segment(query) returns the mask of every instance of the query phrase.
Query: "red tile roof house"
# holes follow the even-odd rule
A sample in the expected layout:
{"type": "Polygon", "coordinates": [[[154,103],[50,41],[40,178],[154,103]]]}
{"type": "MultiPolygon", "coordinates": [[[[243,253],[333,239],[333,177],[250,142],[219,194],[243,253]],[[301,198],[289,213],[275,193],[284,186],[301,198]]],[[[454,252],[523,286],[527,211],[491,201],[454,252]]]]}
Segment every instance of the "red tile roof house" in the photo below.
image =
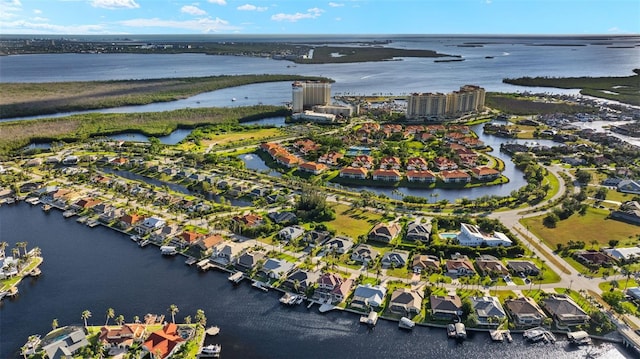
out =
{"type": "Polygon", "coordinates": [[[397,170],[401,168],[401,162],[400,158],[393,156],[389,156],[387,157],[383,157],[380,161],[380,168],[383,169],[393,169],[397,170]]]}
{"type": "Polygon", "coordinates": [[[427,171],[419,171],[411,170],[406,172],[407,179],[410,183],[411,182],[436,183],[436,177],[434,173],[430,171],[426,170],[427,171]]]}
{"type": "Polygon", "coordinates": [[[131,346],[136,342],[141,342],[144,338],[146,334],[146,329],[144,325],[140,324],[125,324],[119,327],[110,327],[104,326],[100,328],[99,341],[107,348],[117,347],[118,348],[127,348],[131,346]]]}
{"type": "Polygon", "coordinates": [[[199,233],[187,231],[184,231],[178,235],[177,238],[183,243],[182,246],[186,245],[191,246],[195,244],[203,235],[199,233]]]}
{"type": "Polygon", "coordinates": [[[329,165],[337,165],[339,159],[344,157],[345,156],[341,153],[332,151],[323,155],[321,155],[318,159],[318,163],[323,163],[329,165]]]}
{"type": "Polygon", "coordinates": [[[317,297],[320,301],[324,301],[328,300],[334,304],[342,302],[348,295],[353,283],[352,279],[344,279],[338,275],[331,273],[325,273],[317,279],[318,287],[314,293],[314,297],[317,297]]]}
{"type": "Polygon", "coordinates": [[[500,175],[500,171],[499,171],[495,169],[484,166],[480,167],[475,167],[471,169],[472,175],[478,179],[478,180],[485,181],[497,179],[500,175]]]}
{"type": "Polygon", "coordinates": [[[251,227],[258,226],[264,224],[262,217],[260,215],[252,214],[250,214],[252,213],[241,216],[234,216],[233,219],[236,222],[247,227],[251,227]]]}
{"type": "Polygon", "coordinates": [[[440,171],[449,170],[454,170],[458,168],[458,166],[455,162],[448,158],[444,157],[438,157],[433,160],[435,165],[440,171]]]}
{"type": "Polygon", "coordinates": [[[344,178],[361,179],[363,180],[366,179],[368,172],[366,168],[345,167],[340,170],[340,172],[339,176],[344,178]]]}
{"type": "Polygon", "coordinates": [[[276,162],[288,168],[292,168],[296,166],[301,160],[297,157],[288,153],[286,154],[279,154],[276,158],[276,162]]]}
{"type": "Polygon", "coordinates": [[[177,333],[178,326],[172,323],[168,323],[161,329],[150,334],[146,341],[142,344],[142,349],[150,353],[151,357],[164,359],[169,357],[178,350],[184,341],[177,333]]]}
{"type": "Polygon", "coordinates": [[[453,170],[449,171],[444,171],[440,172],[440,175],[442,179],[445,183],[469,183],[471,180],[471,176],[465,172],[464,171],[456,170],[453,170]]]}
{"type": "Polygon", "coordinates": [[[205,251],[209,251],[213,249],[216,246],[224,241],[224,237],[222,235],[218,234],[213,234],[208,236],[207,236],[199,240],[196,244],[201,250],[205,251]]]}
{"type": "Polygon", "coordinates": [[[80,211],[88,209],[90,209],[101,203],[101,202],[102,201],[91,198],[84,198],[75,202],[71,207],[72,209],[80,211]]]}
{"type": "Polygon", "coordinates": [[[313,141],[309,139],[305,139],[303,140],[299,140],[295,142],[293,146],[299,151],[304,154],[308,154],[309,152],[316,151],[320,149],[320,145],[317,144],[313,141]]]}
{"type": "Polygon", "coordinates": [[[359,155],[354,157],[351,167],[363,167],[368,169],[372,168],[374,164],[374,160],[372,156],[366,155],[359,155]]]}
{"type": "Polygon", "coordinates": [[[472,276],[476,274],[475,270],[472,263],[468,259],[461,258],[455,259],[447,260],[445,264],[446,269],[448,274],[458,276],[468,276],[466,275],[472,276]]]}
{"type": "Polygon", "coordinates": [[[388,181],[394,181],[396,182],[401,180],[402,179],[402,175],[399,171],[395,170],[387,170],[380,169],[372,171],[372,176],[373,180],[388,181]]]}
{"type": "Polygon", "coordinates": [[[422,142],[425,143],[429,142],[436,138],[436,137],[434,134],[426,132],[416,135],[417,139],[422,142]]]}
{"type": "Polygon", "coordinates": [[[407,170],[426,170],[428,169],[428,165],[427,161],[423,158],[419,157],[412,157],[407,160],[406,167],[407,170]]]}
{"type": "Polygon", "coordinates": [[[122,229],[128,229],[132,227],[144,219],[144,217],[134,213],[135,214],[126,214],[119,219],[119,224],[122,229]]]}
{"type": "Polygon", "coordinates": [[[329,168],[325,165],[320,163],[310,162],[306,162],[299,165],[299,170],[317,175],[323,172],[329,168]]]}
{"type": "Polygon", "coordinates": [[[379,223],[373,227],[371,231],[367,234],[369,239],[383,242],[388,243],[397,237],[400,233],[402,229],[400,225],[396,221],[388,224],[384,223],[379,223]]]}

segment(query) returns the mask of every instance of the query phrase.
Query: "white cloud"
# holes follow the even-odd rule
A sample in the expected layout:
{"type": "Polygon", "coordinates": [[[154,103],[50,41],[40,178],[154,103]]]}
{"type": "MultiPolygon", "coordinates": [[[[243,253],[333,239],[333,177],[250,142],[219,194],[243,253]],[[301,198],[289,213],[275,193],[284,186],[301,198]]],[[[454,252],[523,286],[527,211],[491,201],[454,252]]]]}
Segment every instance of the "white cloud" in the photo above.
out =
{"type": "Polygon", "coordinates": [[[34,9],[33,12],[36,14],[42,14],[42,11],[38,9],[34,9]]]}
{"type": "Polygon", "coordinates": [[[258,7],[254,5],[250,4],[244,4],[246,5],[239,6],[238,5],[237,10],[246,11],[258,11],[260,12],[265,11],[269,8],[267,7],[258,7]]]}
{"type": "Polygon", "coordinates": [[[5,22],[0,22],[0,28],[1,28],[8,33],[19,34],[53,34],[51,33],[60,34],[92,34],[105,33],[104,28],[100,25],[72,25],[64,26],[45,23],[31,22],[20,20],[21,21],[5,22]]]}
{"type": "Polygon", "coordinates": [[[22,11],[22,3],[18,0],[4,0],[0,2],[0,8],[3,11],[0,11],[0,19],[8,20],[17,17],[18,15],[17,13],[22,11]]]}
{"type": "Polygon", "coordinates": [[[336,21],[340,21],[343,19],[340,17],[336,17],[335,19],[336,21]]]}
{"type": "Polygon", "coordinates": [[[272,16],[270,20],[279,21],[283,21],[296,22],[303,19],[312,19],[316,18],[320,16],[324,10],[317,8],[308,9],[306,13],[299,13],[291,14],[279,13],[272,16]]]}
{"type": "Polygon", "coordinates": [[[328,5],[331,7],[341,7],[345,5],[342,3],[329,2],[328,5]]]}
{"type": "Polygon", "coordinates": [[[230,31],[240,30],[243,29],[237,26],[230,25],[228,21],[217,18],[206,18],[182,21],[168,20],[164,20],[157,18],[153,18],[147,19],[143,18],[120,21],[119,24],[124,26],[135,27],[164,28],[185,29],[204,33],[230,31]]]}
{"type": "Polygon", "coordinates": [[[49,19],[41,17],[35,17],[31,19],[32,21],[41,22],[45,22],[49,21],[49,19]]]}
{"type": "Polygon", "coordinates": [[[196,16],[203,15],[207,14],[205,13],[207,12],[201,9],[196,6],[188,5],[181,7],[181,12],[196,16]]]}
{"type": "Polygon", "coordinates": [[[91,4],[94,7],[109,9],[131,9],[141,7],[133,0],[93,0],[91,4]]]}
{"type": "Polygon", "coordinates": [[[226,5],[226,0],[208,0],[208,2],[215,4],[222,5],[226,5]]]}

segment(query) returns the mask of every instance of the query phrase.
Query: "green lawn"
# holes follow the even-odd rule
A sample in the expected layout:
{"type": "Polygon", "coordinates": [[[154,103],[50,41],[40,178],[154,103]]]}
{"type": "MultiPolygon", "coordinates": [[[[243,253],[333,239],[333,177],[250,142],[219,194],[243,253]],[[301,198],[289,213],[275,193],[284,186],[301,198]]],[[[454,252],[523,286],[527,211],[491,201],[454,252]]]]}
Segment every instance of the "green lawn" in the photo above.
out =
{"type": "Polygon", "coordinates": [[[336,217],[334,220],[325,222],[328,228],[336,230],[336,235],[344,235],[356,240],[361,235],[366,235],[373,226],[382,220],[382,216],[379,214],[349,207],[349,206],[338,204],[333,207],[335,211],[336,217]]]}

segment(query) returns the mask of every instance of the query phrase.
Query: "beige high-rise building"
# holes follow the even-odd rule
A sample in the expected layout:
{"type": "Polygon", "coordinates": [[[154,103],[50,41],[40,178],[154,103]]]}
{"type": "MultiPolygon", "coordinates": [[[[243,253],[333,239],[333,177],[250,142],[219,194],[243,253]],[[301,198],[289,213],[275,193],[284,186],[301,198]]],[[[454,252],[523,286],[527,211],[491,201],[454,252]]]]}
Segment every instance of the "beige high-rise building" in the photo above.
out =
{"type": "Polygon", "coordinates": [[[313,81],[306,81],[304,82],[294,82],[292,85],[292,109],[294,113],[302,112],[303,110],[311,108],[316,105],[327,105],[330,103],[331,95],[331,85],[329,82],[313,81]]]}
{"type": "Polygon", "coordinates": [[[482,111],[485,101],[485,90],[479,86],[471,85],[466,85],[461,87],[459,91],[455,91],[447,94],[435,93],[414,93],[408,98],[406,118],[411,119],[416,119],[430,117],[442,117],[458,115],[474,111],[482,111]]]}

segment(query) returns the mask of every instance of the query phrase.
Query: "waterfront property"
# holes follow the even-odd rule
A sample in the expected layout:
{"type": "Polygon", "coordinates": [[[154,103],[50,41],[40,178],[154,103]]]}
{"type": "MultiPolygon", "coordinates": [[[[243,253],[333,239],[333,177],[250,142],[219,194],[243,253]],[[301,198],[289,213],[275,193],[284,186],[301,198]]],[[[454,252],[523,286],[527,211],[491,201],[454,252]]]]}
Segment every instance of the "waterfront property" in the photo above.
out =
{"type": "Polygon", "coordinates": [[[513,322],[518,326],[528,327],[541,325],[547,316],[533,298],[527,297],[521,297],[514,299],[509,299],[505,300],[505,306],[513,322]]]}
{"type": "Polygon", "coordinates": [[[402,315],[412,316],[418,314],[422,309],[423,294],[419,291],[413,290],[406,288],[397,288],[391,295],[389,303],[389,310],[394,313],[402,315]]]}
{"type": "Polygon", "coordinates": [[[472,297],[471,302],[479,325],[489,327],[498,327],[506,318],[506,314],[498,298],[490,296],[483,297],[472,297]]]}
{"type": "Polygon", "coordinates": [[[445,296],[431,295],[429,299],[431,313],[433,317],[439,320],[452,320],[462,315],[462,303],[461,299],[458,295],[454,294],[449,294],[445,296]]]}
{"type": "Polygon", "coordinates": [[[54,331],[45,337],[41,343],[42,349],[46,354],[48,358],[60,358],[74,354],[81,348],[90,344],[87,339],[83,328],[71,326],[67,326],[54,331]]]}
{"type": "Polygon", "coordinates": [[[543,307],[555,321],[557,326],[561,327],[581,325],[588,323],[590,319],[589,315],[567,295],[553,295],[542,300],[542,305],[543,307]]]}
{"type": "Polygon", "coordinates": [[[184,342],[184,340],[178,333],[178,326],[173,323],[167,323],[160,329],[151,333],[144,342],[142,346],[143,350],[147,352],[152,356],[162,359],[167,358],[177,351],[184,342]]]}
{"type": "Polygon", "coordinates": [[[367,310],[365,309],[376,308],[382,306],[386,297],[387,291],[386,287],[379,285],[375,286],[371,286],[369,283],[365,285],[358,285],[355,289],[350,304],[352,308],[367,310]]]}
{"type": "Polygon", "coordinates": [[[318,285],[313,295],[321,301],[329,301],[332,303],[339,303],[346,299],[346,298],[350,292],[353,282],[351,279],[345,279],[336,274],[330,273],[324,273],[318,278],[317,283],[318,285]]]}

